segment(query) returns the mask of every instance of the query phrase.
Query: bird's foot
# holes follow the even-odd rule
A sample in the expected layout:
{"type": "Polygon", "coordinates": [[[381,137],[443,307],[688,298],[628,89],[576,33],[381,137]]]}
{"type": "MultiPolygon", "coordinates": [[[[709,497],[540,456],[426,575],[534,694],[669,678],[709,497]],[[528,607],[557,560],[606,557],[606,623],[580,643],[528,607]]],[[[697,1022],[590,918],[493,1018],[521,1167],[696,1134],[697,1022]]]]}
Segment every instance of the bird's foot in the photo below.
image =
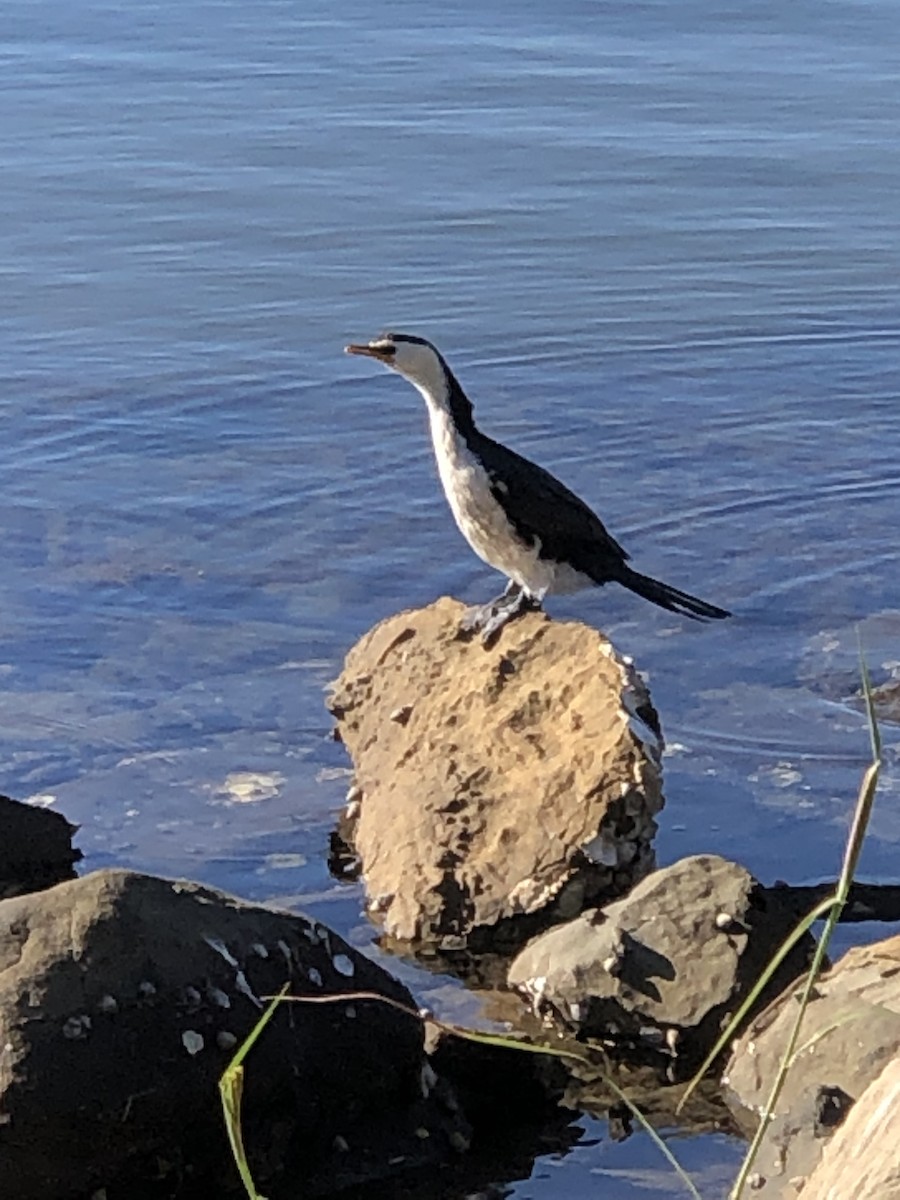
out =
{"type": "Polygon", "coordinates": [[[522,589],[514,581],[509,580],[503,593],[488,603],[467,609],[460,624],[460,632],[465,633],[479,632],[504,609],[511,602],[521,595],[522,589]]]}
{"type": "Polygon", "coordinates": [[[503,628],[511,621],[524,612],[533,607],[530,603],[525,605],[517,604],[515,606],[509,605],[495,609],[494,613],[480,626],[480,637],[482,644],[486,647],[492,646],[503,628]]]}
{"type": "Polygon", "coordinates": [[[539,610],[541,606],[541,599],[532,596],[517,585],[511,584],[501,596],[486,604],[468,609],[464,615],[460,625],[460,631],[467,634],[478,633],[484,646],[489,646],[508,622],[525,612],[539,610]]]}
{"type": "Polygon", "coordinates": [[[481,632],[490,621],[495,618],[498,612],[498,601],[493,601],[489,603],[468,608],[462,617],[459,628],[461,633],[470,634],[481,632]]]}

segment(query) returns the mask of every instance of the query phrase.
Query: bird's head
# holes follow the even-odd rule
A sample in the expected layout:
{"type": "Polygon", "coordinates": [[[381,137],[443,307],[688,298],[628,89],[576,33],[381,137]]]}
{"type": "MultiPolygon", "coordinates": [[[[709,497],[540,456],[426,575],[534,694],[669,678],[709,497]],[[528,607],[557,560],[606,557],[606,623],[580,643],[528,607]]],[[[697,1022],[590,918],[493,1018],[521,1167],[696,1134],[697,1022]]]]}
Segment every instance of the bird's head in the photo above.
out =
{"type": "Polygon", "coordinates": [[[345,347],[345,353],[371,357],[405,377],[425,395],[435,399],[442,397],[447,390],[450,373],[441,355],[433,345],[421,337],[397,333],[387,333],[365,344],[351,344],[345,347]]]}

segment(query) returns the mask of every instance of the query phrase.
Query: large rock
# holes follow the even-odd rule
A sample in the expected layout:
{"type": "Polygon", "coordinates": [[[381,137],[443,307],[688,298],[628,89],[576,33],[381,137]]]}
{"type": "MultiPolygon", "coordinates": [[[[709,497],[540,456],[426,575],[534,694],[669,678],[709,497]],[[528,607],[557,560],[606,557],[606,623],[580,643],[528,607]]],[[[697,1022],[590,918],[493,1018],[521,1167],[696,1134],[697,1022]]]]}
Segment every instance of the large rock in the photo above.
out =
{"type": "Polygon", "coordinates": [[[75,877],[74,865],[82,857],[81,852],[72,846],[72,838],[77,828],[57,812],[0,796],[0,900],[44,888],[75,877]]]}
{"type": "Polygon", "coordinates": [[[422,610],[402,613],[379,624],[350,651],[329,703],[356,769],[349,809],[355,818],[352,839],[363,870],[370,905],[392,937],[453,947],[502,922],[514,938],[510,918],[539,917],[542,923],[568,918],[589,904],[621,894],[653,867],[654,816],[661,807],[659,726],[643,682],[600,633],[582,624],[553,622],[541,613],[527,614],[508,625],[492,648],[457,633],[464,606],[445,598],[422,610]]]}
{"type": "MultiPolygon", "coordinates": [[[[289,983],[293,994],[318,996],[371,989],[407,1006],[413,1003],[405,988],[314,920],[244,904],[208,888],[120,871],[102,871],[43,892],[0,902],[0,1111],[0,1194],[22,1200],[61,1200],[105,1187],[133,1175],[146,1181],[166,1163],[171,1174],[198,1179],[198,1194],[213,1195],[236,1180],[222,1124],[217,1082],[238,1045],[260,1017],[264,997],[289,983]]],[[[430,1092],[435,1076],[423,1055],[421,1022],[380,1002],[352,1000],[339,1004],[283,1004],[247,1059],[243,1105],[245,1138],[258,1182],[287,1171],[293,1196],[389,1172],[392,1158],[420,1162],[446,1148],[446,1115],[430,1092]]]]}
{"type": "MultiPolygon", "coordinates": [[[[510,965],[508,984],[528,996],[537,1011],[558,1017],[584,1035],[618,1036],[683,1054],[690,1061],[706,1053],[716,1039],[728,1014],[739,1004],[793,925],[791,911],[779,906],[777,892],[765,893],[745,868],[710,854],[684,859],[647,877],[626,897],[551,930],[529,943],[510,965]]],[[[806,939],[781,969],[766,995],[771,996],[803,970],[813,941],[806,939]]]]}
{"type": "MultiPolygon", "coordinates": [[[[814,995],[803,1020],[796,1053],[758,1158],[754,1194],[766,1200],[792,1196],[818,1163],[827,1139],[854,1103],[890,1063],[900,1056],[900,935],[880,943],[852,949],[816,985],[814,995]]],[[[796,1018],[796,989],[792,988],[753,1023],[737,1042],[723,1078],[729,1106],[747,1130],[755,1129],[796,1018]]],[[[834,1200],[857,1200],[857,1192],[834,1192],[834,1200]]]]}

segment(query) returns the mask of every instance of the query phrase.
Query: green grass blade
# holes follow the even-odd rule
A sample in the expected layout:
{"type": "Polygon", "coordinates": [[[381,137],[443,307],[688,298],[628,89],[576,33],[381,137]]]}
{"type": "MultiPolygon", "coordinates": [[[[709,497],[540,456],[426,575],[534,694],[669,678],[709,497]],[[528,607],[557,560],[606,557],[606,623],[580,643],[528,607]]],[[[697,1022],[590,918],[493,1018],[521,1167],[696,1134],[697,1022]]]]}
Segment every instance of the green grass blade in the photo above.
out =
{"type": "Polygon", "coordinates": [[[235,1163],[249,1200],[266,1200],[255,1187],[245,1150],[241,1120],[241,1106],[244,1078],[243,1061],[271,1019],[278,1005],[286,995],[290,984],[286,984],[272,1000],[234,1055],[219,1080],[219,1089],[225,1126],[235,1163]]]}

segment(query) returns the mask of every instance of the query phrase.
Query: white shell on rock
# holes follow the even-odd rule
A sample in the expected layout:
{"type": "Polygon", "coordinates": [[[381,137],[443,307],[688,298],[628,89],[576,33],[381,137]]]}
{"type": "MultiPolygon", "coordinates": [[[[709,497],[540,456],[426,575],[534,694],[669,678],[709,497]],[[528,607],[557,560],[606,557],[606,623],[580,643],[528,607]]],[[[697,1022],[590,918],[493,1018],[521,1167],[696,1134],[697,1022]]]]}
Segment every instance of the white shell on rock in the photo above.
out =
{"type": "Polygon", "coordinates": [[[335,970],[341,975],[350,978],[355,974],[355,965],[351,958],[344,954],[338,954],[333,957],[332,964],[335,970]]]}
{"type": "Polygon", "coordinates": [[[205,1044],[203,1036],[198,1032],[194,1030],[185,1030],[181,1036],[182,1043],[184,1047],[191,1056],[194,1056],[203,1050],[205,1044]]]}

